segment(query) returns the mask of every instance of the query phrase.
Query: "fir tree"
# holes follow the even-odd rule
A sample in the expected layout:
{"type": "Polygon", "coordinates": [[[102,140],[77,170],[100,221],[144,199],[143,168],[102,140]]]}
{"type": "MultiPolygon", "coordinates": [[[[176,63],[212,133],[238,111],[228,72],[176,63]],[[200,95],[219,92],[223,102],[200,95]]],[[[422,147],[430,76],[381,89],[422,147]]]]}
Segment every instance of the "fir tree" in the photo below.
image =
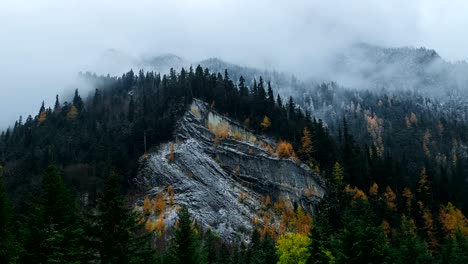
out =
{"type": "Polygon", "coordinates": [[[15,263],[18,257],[18,250],[16,242],[14,236],[13,230],[13,226],[11,222],[11,210],[3,180],[3,168],[0,164],[0,263],[15,263]]]}
{"type": "Polygon", "coordinates": [[[176,228],[172,246],[171,249],[171,263],[190,264],[207,263],[206,256],[202,250],[201,244],[199,238],[195,232],[192,226],[192,221],[190,215],[186,206],[183,206],[180,210],[178,214],[178,223],[176,228]]]}
{"type": "Polygon", "coordinates": [[[97,251],[100,263],[148,263],[153,259],[150,243],[150,237],[143,229],[138,220],[140,216],[136,213],[131,211],[126,205],[125,199],[121,193],[119,179],[116,174],[111,174],[107,181],[104,192],[100,196],[98,207],[98,214],[92,218],[92,224],[89,235],[97,251]]]}

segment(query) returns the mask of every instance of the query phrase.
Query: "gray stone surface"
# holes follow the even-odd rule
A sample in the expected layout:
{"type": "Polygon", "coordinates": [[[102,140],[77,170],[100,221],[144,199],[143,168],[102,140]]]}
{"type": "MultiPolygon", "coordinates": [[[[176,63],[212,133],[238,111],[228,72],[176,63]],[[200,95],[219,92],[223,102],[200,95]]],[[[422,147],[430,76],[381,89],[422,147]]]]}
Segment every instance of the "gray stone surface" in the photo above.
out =
{"type": "MultiPolygon", "coordinates": [[[[324,195],[323,180],[311,171],[308,166],[301,164],[292,159],[279,159],[265,148],[260,146],[259,141],[268,142],[271,146],[275,141],[258,135],[254,136],[256,142],[250,142],[244,138],[252,138],[253,134],[235,122],[210,110],[207,104],[196,99],[191,108],[178,123],[175,141],[163,145],[155,152],[141,159],[142,167],[136,181],[139,187],[151,197],[164,190],[160,186],[173,186],[175,193],[175,203],[187,205],[191,214],[198,224],[205,228],[210,228],[224,238],[231,241],[237,241],[247,238],[252,229],[252,221],[259,211],[266,196],[269,195],[273,203],[281,197],[301,205],[307,212],[313,214],[313,208],[324,195]],[[229,124],[231,134],[240,132],[245,140],[236,140],[231,137],[219,140],[219,144],[215,144],[214,135],[209,128],[208,122],[225,122],[229,124]],[[170,163],[168,159],[171,144],[174,144],[174,161],[170,163]]],[[[174,210],[166,213],[166,225],[170,227],[175,221],[176,214],[174,210]]]]}

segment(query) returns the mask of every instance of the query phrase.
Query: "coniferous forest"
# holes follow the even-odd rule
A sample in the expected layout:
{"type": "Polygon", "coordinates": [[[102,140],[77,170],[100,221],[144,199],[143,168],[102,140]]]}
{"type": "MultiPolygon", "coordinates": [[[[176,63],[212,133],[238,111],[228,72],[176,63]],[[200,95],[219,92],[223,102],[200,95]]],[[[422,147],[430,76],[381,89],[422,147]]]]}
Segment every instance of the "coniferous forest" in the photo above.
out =
{"type": "MultiPolygon", "coordinates": [[[[36,115],[21,119],[0,135],[0,263],[309,263],[468,263],[468,233],[466,180],[468,176],[468,159],[445,145],[467,141],[467,124],[422,111],[418,104],[393,97],[392,106],[403,114],[391,112],[383,105],[391,100],[385,95],[369,94],[365,102],[369,108],[379,109],[363,123],[350,112],[337,118],[328,126],[312,112],[306,111],[292,97],[282,98],[269,81],[260,77],[249,84],[242,78],[232,81],[227,70],[220,73],[198,67],[177,72],[172,68],[167,76],[156,72],[130,71],[119,77],[103,76],[87,73],[80,75],[96,89],[87,96],[76,90],[70,103],[57,98],[54,106],[41,105],[36,115]],[[173,139],[176,124],[188,109],[194,98],[207,102],[216,111],[242,124],[250,130],[291,144],[299,162],[306,164],[325,180],[326,193],[306,229],[283,234],[254,230],[249,240],[236,243],[225,241],[209,229],[202,229],[193,219],[185,205],[178,210],[178,223],[168,231],[167,241],[161,241],[156,232],[148,232],[141,214],[133,209],[134,179],[138,172],[142,155],[173,139]],[[384,117],[393,125],[380,134],[379,117],[384,117]],[[400,120],[401,115],[407,115],[407,120],[400,120]],[[430,154],[436,151],[443,154],[438,156],[430,154]]],[[[298,222],[306,222],[307,217],[300,216],[298,222]]]]}

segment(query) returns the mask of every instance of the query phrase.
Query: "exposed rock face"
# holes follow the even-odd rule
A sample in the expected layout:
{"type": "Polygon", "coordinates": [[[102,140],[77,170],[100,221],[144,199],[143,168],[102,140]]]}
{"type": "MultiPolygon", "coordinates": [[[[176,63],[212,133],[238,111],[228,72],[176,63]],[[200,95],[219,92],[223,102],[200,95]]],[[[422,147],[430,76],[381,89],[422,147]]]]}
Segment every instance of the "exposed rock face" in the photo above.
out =
{"type": "MultiPolygon", "coordinates": [[[[304,164],[299,165],[294,159],[277,159],[271,150],[276,146],[271,139],[257,137],[233,121],[210,110],[207,104],[195,99],[190,109],[180,121],[176,130],[176,141],[162,146],[160,150],[143,159],[143,168],[137,178],[138,184],[148,192],[147,194],[151,197],[164,190],[161,186],[173,186],[175,203],[187,205],[192,216],[202,227],[209,228],[228,240],[237,241],[252,231],[252,223],[265,200],[265,196],[270,196],[272,203],[283,198],[300,205],[312,215],[314,206],[324,196],[323,181],[304,164]],[[174,157],[173,161],[169,158],[172,144],[174,157]]],[[[167,212],[166,227],[175,222],[175,210],[167,212]]]]}

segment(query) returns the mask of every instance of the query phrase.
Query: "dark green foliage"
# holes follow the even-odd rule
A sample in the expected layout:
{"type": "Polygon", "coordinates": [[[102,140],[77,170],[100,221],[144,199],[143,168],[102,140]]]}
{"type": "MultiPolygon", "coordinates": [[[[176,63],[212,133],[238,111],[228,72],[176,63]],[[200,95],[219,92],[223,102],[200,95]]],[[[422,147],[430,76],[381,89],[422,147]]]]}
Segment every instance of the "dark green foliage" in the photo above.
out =
{"type": "Polygon", "coordinates": [[[348,208],[344,213],[343,228],[337,235],[336,246],[336,259],[337,263],[386,263],[390,262],[390,248],[384,234],[383,229],[366,202],[362,201],[358,201],[355,205],[348,208]]]}
{"type": "Polygon", "coordinates": [[[442,259],[441,263],[446,263],[457,264],[468,263],[468,237],[464,236],[461,232],[457,231],[454,238],[448,238],[444,247],[442,251],[442,259]]]}
{"type": "Polygon", "coordinates": [[[19,260],[20,263],[77,263],[86,261],[88,257],[88,253],[85,248],[83,223],[81,219],[74,201],[69,191],[63,182],[60,171],[57,168],[50,166],[45,173],[42,185],[42,190],[41,194],[33,204],[30,209],[30,213],[21,225],[22,248],[19,260]]]}
{"type": "Polygon", "coordinates": [[[107,181],[104,192],[100,196],[97,214],[91,217],[91,226],[89,231],[90,242],[92,246],[97,252],[96,256],[100,263],[150,263],[153,259],[149,236],[143,229],[142,225],[138,224],[139,216],[128,208],[127,204],[124,197],[121,193],[121,187],[119,179],[115,174],[112,174],[107,181]]]}
{"type": "MultiPolygon", "coordinates": [[[[114,168],[123,178],[122,183],[125,191],[138,169],[138,159],[144,152],[144,134],[148,150],[171,139],[175,125],[194,97],[206,101],[217,111],[241,122],[247,119],[249,129],[259,132],[264,115],[271,119],[271,127],[263,132],[274,138],[289,141],[297,151],[300,147],[304,128],[310,130],[314,151],[311,156],[300,156],[304,163],[317,165],[327,181],[327,193],[317,211],[311,233],[310,258],[307,263],[327,263],[334,259],[337,263],[427,263],[440,260],[444,263],[466,263],[467,239],[460,234],[444,242],[441,251],[427,252],[422,215],[415,202],[421,200],[433,216],[440,241],[443,236],[438,228],[438,205],[451,201],[467,212],[467,183],[468,161],[462,147],[468,140],[466,123],[450,119],[453,115],[440,113],[433,115],[425,98],[364,92],[339,94],[335,84],[317,86],[316,95],[307,99],[316,106],[333,105],[340,96],[345,98],[344,102],[359,105],[362,110],[330,114],[326,126],[320,119],[312,118],[319,113],[302,111],[303,102],[275,95],[269,81],[261,78],[248,85],[242,76],[237,84],[230,80],[228,72],[214,73],[199,67],[178,73],[173,68],[168,75],[140,71],[136,75],[132,70],[120,77],[98,76],[89,73],[81,75],[97,88],[87,100],[76,90],[71,102],[60,102],[57,96],[53,111],[42,104],[38,116],[21,119],[0,135],[0,162],[5,165],[5,182],[16,212],[15,218],[20,224],[19,232],[13,232],[6,199],[0,190],[2,240],[0,246],[1,262],[10,261],[16,257],[14,235],[22,239],[19,262],[85,262],[90,260],[105,263],[146,263],[151,260],[149,238],[140,227],[120,191],[120,181],[114,176],[104,185],[105,180],[114,168]],[[380,193],[389,185],[398,196],[396,210],[389,210],[380,196],[355,203],[342,192],[347,183],[366,192],[375,181],[380,187],[380,193]],[[384,119],[382,137],[385,151],[378,156],[376,145],[368,130],[364,113],[373,114],[384,119]],[[89,229],[85,229],[75,203],[76,199],[65,186],[64,180],[80,198],[89,194],[89,204],[82,198],[82,208],[98,206],[89,219],[89,229]],[[430,190],[427,194],[416,192],[421,167],[426,167],[430,190]],[[409,211],[401,194],[405,186],[414,191],[413,210],[409,211]],[[343,185],[333,182],[333,167],[336,161],[343,166],[343,185]],[[431,135],[428,155],[420,146],[427,130],[431,135]],[[402,213],[416,220],[416,231],[411,234],[409,220],[399,220],[402,213]],[[50,163],[58,164],[63,169],[64,181],[57,169],[49,168],[44,178],[42,174],[50,163]],[[412,112],[419,118],[409,127],[402,120],[412,112]],[[381,227],[383,220],[388,221],[391,231],[385,236],[381,227]],[[95,195],[105,188],[102,196],[95,195]],[[329,132],[336,134],[336,142],[329,132]]],[[[251,244],[232,245],[224,243],[210,231],[195,232],[186,208],[181,211],[172,246],[160,254],[162,263],[273,263],[277,262],[273,240],[253,232],[251,244]]],[[[335,110],[343,107],[329,107],[335,110]]]]}
{"type": "MultiPolygon", "coordinates": [[[[192,225],[192,221],[190,215],[186,206],[183,206],[180,210],[178,214],[178,224],[175,230],[174,238],[170,250],[169,259],[167,263],[182,264],[187,264],[208,263],[206,254],[201,240],[196,233],[192,225]]],[[[211,261],[215,261],[216,259],[212,248],[209,250],[212,251],[210,255],[211,261]]]]}
{"type": "Polygon", "coordinates": [[[396,253],[396,263],[433,263],[432,257],[424,241],[418,237],[414,224],[403,215],[401,222],[401,226],[395,238],[396,253]]]}
{"type": "Polygon", "coordinates": [[[17,246],[13,232],[13,226],[11,222],[11,210],[4,184],[3,179],[2,173],[3,169],[0,164],[0,263],[15,263],[18,256],[18,251],[17,246]]]}

